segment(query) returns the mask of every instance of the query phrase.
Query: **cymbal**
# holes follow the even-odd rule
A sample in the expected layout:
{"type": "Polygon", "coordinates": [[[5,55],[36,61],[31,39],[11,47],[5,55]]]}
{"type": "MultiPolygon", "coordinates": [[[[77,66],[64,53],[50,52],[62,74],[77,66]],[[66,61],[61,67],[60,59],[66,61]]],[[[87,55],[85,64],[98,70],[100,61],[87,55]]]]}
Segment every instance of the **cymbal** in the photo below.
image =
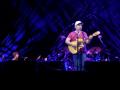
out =
{"type": "Polygon", "coordinates": [[[92,54],[99,53],[103,50],[99,47],[93,47],[87,51],[87,54],[92,54]]]}

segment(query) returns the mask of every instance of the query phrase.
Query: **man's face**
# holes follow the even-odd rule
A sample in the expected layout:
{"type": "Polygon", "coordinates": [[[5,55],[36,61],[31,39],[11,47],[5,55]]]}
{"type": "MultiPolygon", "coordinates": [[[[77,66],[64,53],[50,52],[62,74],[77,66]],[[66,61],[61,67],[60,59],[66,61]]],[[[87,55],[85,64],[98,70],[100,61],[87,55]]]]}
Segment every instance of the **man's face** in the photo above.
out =
{"type": "Polygon", "coordinates": [[[83,25],[79,24],[75,26],[75,29],[78,30],[82,30],[82,26],[83,25]]]}

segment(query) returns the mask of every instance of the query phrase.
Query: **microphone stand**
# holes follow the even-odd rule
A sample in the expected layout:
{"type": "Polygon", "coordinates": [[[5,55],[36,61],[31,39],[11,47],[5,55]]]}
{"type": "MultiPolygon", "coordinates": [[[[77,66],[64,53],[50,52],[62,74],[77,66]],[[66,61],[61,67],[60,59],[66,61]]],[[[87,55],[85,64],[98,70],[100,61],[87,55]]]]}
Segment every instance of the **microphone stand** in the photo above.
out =
{"type": "MultiPolygon", "coordinates": [[[[106,45],[104,43],[102,39],[102,36],[100,34],[98,37],[104,49],[106,50],[106,45]]],[[[106,61],[110,61],[109,56],[109,54],[107,53],[106,52],[105,50],[105,54],[107,54],[107,56],[108,57],[104,60],[106,61]]]]}
{"type": "Polygon", "coordinates": [[[105,47],[106,49],[106,46],[103,41],[102,38],[102,36],[100,34],[98,37],[104,49],[105,47]]]}

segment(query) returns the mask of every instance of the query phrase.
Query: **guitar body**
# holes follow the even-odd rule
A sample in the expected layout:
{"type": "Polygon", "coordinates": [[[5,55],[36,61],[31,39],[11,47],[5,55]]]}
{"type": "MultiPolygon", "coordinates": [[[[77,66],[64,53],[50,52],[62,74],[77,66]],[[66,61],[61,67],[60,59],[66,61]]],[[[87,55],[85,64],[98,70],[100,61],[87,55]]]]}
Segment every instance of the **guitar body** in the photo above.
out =
{"type": "MultiPolygon", "coordinates": [[[[77,54],[77,51],[79,50],[85,46],[82,44],[78,46],[78,50],[77,49],[77,47],[75,47],[69,45],[68,47],[69,51],[73,54],[77,54]]],[[[76,45],[77,46],[77,41],[72,41],[71,43],[72,45],[76,45]]]]}

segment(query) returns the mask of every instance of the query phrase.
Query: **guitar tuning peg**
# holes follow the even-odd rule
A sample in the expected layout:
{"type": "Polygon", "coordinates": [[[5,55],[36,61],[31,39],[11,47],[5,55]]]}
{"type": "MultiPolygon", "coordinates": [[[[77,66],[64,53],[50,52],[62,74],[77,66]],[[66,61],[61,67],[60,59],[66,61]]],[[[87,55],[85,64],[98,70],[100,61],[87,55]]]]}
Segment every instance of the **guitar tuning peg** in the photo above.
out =
{"type": "Polygon", "coordinates": [[[97,31],[98,36],[100,33],[100,31],[97,31]]]}

